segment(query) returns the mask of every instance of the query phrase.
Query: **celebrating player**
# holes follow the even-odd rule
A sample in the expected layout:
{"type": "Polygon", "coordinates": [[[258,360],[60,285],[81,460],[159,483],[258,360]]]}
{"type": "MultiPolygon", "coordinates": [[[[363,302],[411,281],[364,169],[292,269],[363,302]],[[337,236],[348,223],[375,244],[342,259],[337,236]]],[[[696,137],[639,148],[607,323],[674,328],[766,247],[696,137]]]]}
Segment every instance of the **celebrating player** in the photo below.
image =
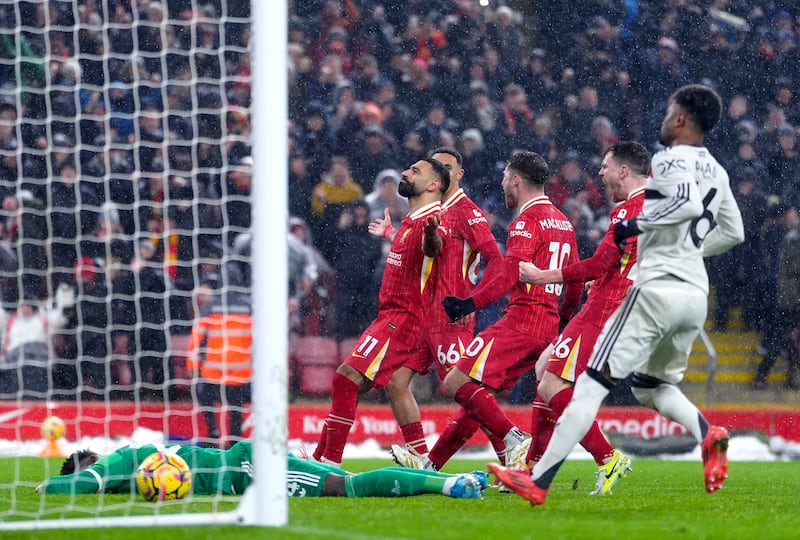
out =
{"type": "MultiPolygon", "coordinates": [[[[317,446],[313,454],[315,460],[339,466],[350,429],[354,422],[360,392],[369,388],[385,386],[396,371],[417,354],[424,354],[428,332],[425,306],[432,301],[438,263],[433,260],[441,250],[442,240],[438,233],[441,196],[449,188],[450,174],[443,164],[433,159],[427,158],[418,161],[403,172],[398,192],[409,199],[409,213],[403,220],[395,234],[383,220],[377,220],[369,225],[370,232],[387,236],[394,234],[379,293],[379,308],[377,317],[363,333],[351,354],[337,369],[332,382],[332,403],[317,446]]],[[[414,432],[409,431],[412,441],[419,438],[414,432]]]]}
{"type": "MultiPolygon", "coordinates": [[[[433,149],[429,157],[442,163],[450,173],[450,186],[443,196],[440,233],[443,237],[442,249],[437,258],[437,280],[434,299],[429,306],[429,328],[427,353],[423,353],[411,360],[394,374],[387,388],[392,409],[405,437],[406,443],[404,447],[393,445],[392,452],[398,464],[407,467],[420,468],[414,464],[427,454],[427,446],[423,437],[419,408],[409,388],[410,381],[415,373],[425,373],[433,362],[442,380],[460,358],[466,346],[474,337],[475,317],[467,317],[457,324],[451,322],[440,302],[447,296],[469,296],[477,282],[477,273],[483,257],[486,263],[483,279],[490,279],[494,272],[502,271],[501,263],[503,258],[483,212],[464,192],[459,183],[464,173],[461,154],[449,146],[433,149]]],[[[505,448],[502,440],[494,438],[492,442],[498,452],[503,452],[505,448]]],[[[473,422],[473,433],[478,427],[477,422],[473,422]]]]}
{"type": "Polygon", "coordinates": [[[605,324],[590,358],[588,368],[576,381],[573,398],[560,418],[546,451],[530,473],[510,470],[492,463],[487,465],[498,479],[534,505],[543,504],[556,473],[571,450],[587,431],[605,397],[614,386],[614,381],[633,373],[632,392],[639,401],[684,426],[701,443],[705,485],[709,494],[719,490],[728,474],[728,432],[723,426],[711,426],[699,410],[677,387],[687,367],[690,350],[707,317],[708,280],[703,257],[724,252],[745,239],[742,218],[730,188],[727,172],[703,145],[704,137],[720,118],[722,104],[719,95],[711,88],[701,85],[688,85],[678,89],[670,98],[661,129],[661,139],[666,148],[652,158],[652,176],[646,184],[644,209],[638,217],[622,221],[614,227],[614,240],[619,244],[638,235],[638,254],[637,275],[623,302],[605,324]]]}
{"type": "MultiPolygon", "coordinates": [[[[538,462],[550,439],[557,420],[571,399],[576,378],[586,370],[589,356],[603,325],[622,301],[631,282],[632,273],[636,260],[636,243],[631,241],[619,247],[615,242],[613,232],[616,223],[637,216],[641,211],[644,199],[644,188],[650,168],[650,156],[644,146],[633,142],[620,142],[609,147],[604,154],[599,173],[605,185],[607,195],[613,203],[620,203],[611,210],[609,229],[592,257],[559,269],[540,269],[531,263],[521,262],[519,266],[520,281],[537,284],[593,281],[588,297],[581,311],[572,319],[559,336],[542,354],[537,363],[537,395],[533,403],[532,426],[533,442],[527,460],[529,467],[538,462]]],[[[607,494],[630,467],[630,459],[613,448],[597,424],[593,422],[580,444],[593,456],[599,468],[596,474],[596,485],[591,494],[607,494]]]]}
{"type": "MultiPolygon", "coordinates": [[[[496,437],[502,438],[506,447],[506,462],[510,467],[523,464],[530,445],[530,435],[521,431],[502,413],[493,392],[509,388],[526,372],[533,368],[538,356],[558,333],[559,319],[570,317],[580,298],[582,287],[578,284],[568,285],[564,300],[558,308],[563,285],[533,286],[518,282],[518,266],[521,261],[531,261],[542,267],[555,268],[577,260],[577,250],[573,224],[544,196],[544,185],[548,178],[548,166],[543,157],[533,152],[522,151],[512,155],[504,171],[502,185],[508,209],[520,208],[520,215],[509,225],[509,236],[502,272],[482,281],[471,295],[465,298],[449,296],[442,301],[450,319],[456,321],[495,301],[510,291],[510,297],[504,316],[493,325],[477,335],[444,380],[447,390],[463,408],[467,415],[480,424],[496,437]]],[[[440,437],[428,457],[433,467],[439,468],[444,464],[432,461],[441,448],[448,459],[466,440],[458,437],[458,429],[448,438],[440,437]]]]}

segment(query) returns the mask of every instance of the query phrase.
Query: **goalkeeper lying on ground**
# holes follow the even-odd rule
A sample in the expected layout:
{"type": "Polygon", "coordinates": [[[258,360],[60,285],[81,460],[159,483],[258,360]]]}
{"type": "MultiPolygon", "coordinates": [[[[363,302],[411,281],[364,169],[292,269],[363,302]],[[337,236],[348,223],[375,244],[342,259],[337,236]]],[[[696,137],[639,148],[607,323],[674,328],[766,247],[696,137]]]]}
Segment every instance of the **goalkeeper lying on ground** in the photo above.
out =
{"type": "MultiPolygon", "coordinates": [[[[135,475],[138,465],[151,454],[160,451],[179,455],[187,462],[192,473],[192,493],[200,495],[241,495],[252,480],[251,441],[239,441],[227,450],[186,445],[161,446],[147,445],[137,448],[126,446],[104,457],[88,449],[75,452],[67,458],[62,466],[61,475],[50,478],[36,488],[38,492],[57,494],[72,493],[131,493],[136,491],[135,475]]],[[[481,498],[486,484],[485,474],[481,472],[453,475],[429,471],[390,467],[357,474],[311,460],[301,459],[290,453],[288,459],[287,490],[289,497],[312,497],[335,496],[358,497],[395,497],[428,494],[441,494],[456,498],[481,498]]]]}

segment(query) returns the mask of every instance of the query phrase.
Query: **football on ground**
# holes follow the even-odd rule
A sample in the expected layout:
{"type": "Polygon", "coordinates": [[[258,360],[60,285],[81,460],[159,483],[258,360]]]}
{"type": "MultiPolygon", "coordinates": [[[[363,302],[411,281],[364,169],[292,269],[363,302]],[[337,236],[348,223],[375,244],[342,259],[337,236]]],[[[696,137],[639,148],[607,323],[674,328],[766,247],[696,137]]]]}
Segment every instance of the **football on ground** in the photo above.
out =
{"type": "Polygon", "coordinates": [[[136,475],[136,484],[138,492],[148,501],[156,501],[180,499],[184,497],[190,492],[192,477],[188,465],[184,459],[177,455],[163,452],[156,452],[147,457],[138,467],[136,475]]]}
{"type": "Polygon", "coordinates": [[[48,416],[42,423],[40,427],[40,431],[43,439],[54,441],[59,439],[65,435],[65,424],[63,420],[57,416],[48,416]]]}

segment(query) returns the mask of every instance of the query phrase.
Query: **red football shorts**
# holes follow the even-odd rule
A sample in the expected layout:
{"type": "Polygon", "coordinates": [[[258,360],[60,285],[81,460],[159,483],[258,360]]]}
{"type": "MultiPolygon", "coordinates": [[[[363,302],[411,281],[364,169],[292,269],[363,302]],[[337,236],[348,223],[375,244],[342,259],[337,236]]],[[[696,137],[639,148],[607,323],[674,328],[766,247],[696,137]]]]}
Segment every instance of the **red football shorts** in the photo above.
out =
{"type": "Polygon", "coordinates": [[[579,375],[586,371],[589,359],[602,327],[579,316],[570,321],[554,344],[553,352],[546,365],[545,370],[563,379],[574,383],[579,375]]]}
{"type": "Polygon", "coordinates": [[[498,322],[481,332],[472,340],[458,364],[458,368],[475,380],[495,390],[504,390],[512,387],[522,375],[533,368],[540,354],[548,346],[549,341],[520,331],[513,327],[506,317],[502,317],[498,322]]]}

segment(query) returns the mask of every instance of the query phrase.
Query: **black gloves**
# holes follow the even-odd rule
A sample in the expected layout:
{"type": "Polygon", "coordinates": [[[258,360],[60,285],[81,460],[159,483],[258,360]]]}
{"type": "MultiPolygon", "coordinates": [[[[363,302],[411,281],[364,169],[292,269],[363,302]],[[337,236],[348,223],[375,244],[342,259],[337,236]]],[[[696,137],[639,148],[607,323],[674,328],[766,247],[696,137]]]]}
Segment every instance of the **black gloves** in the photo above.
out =
{"type": "Polygon", "coordinates": [[[455,321],[464,317],[476,311],[476,307],[472,298],[466,298],[464,299],[453,296],[447,296],[442,301],[445,311],[452,321],[455,321]]]}
{"type": "Polygon", "coordinates": [[[638,235],[641,232],[637,225],[636,218],[622,221],[616,224],[613,231],[615,243],[622,249],[624,249],[624,245],[627,238],[638,235]]]}

